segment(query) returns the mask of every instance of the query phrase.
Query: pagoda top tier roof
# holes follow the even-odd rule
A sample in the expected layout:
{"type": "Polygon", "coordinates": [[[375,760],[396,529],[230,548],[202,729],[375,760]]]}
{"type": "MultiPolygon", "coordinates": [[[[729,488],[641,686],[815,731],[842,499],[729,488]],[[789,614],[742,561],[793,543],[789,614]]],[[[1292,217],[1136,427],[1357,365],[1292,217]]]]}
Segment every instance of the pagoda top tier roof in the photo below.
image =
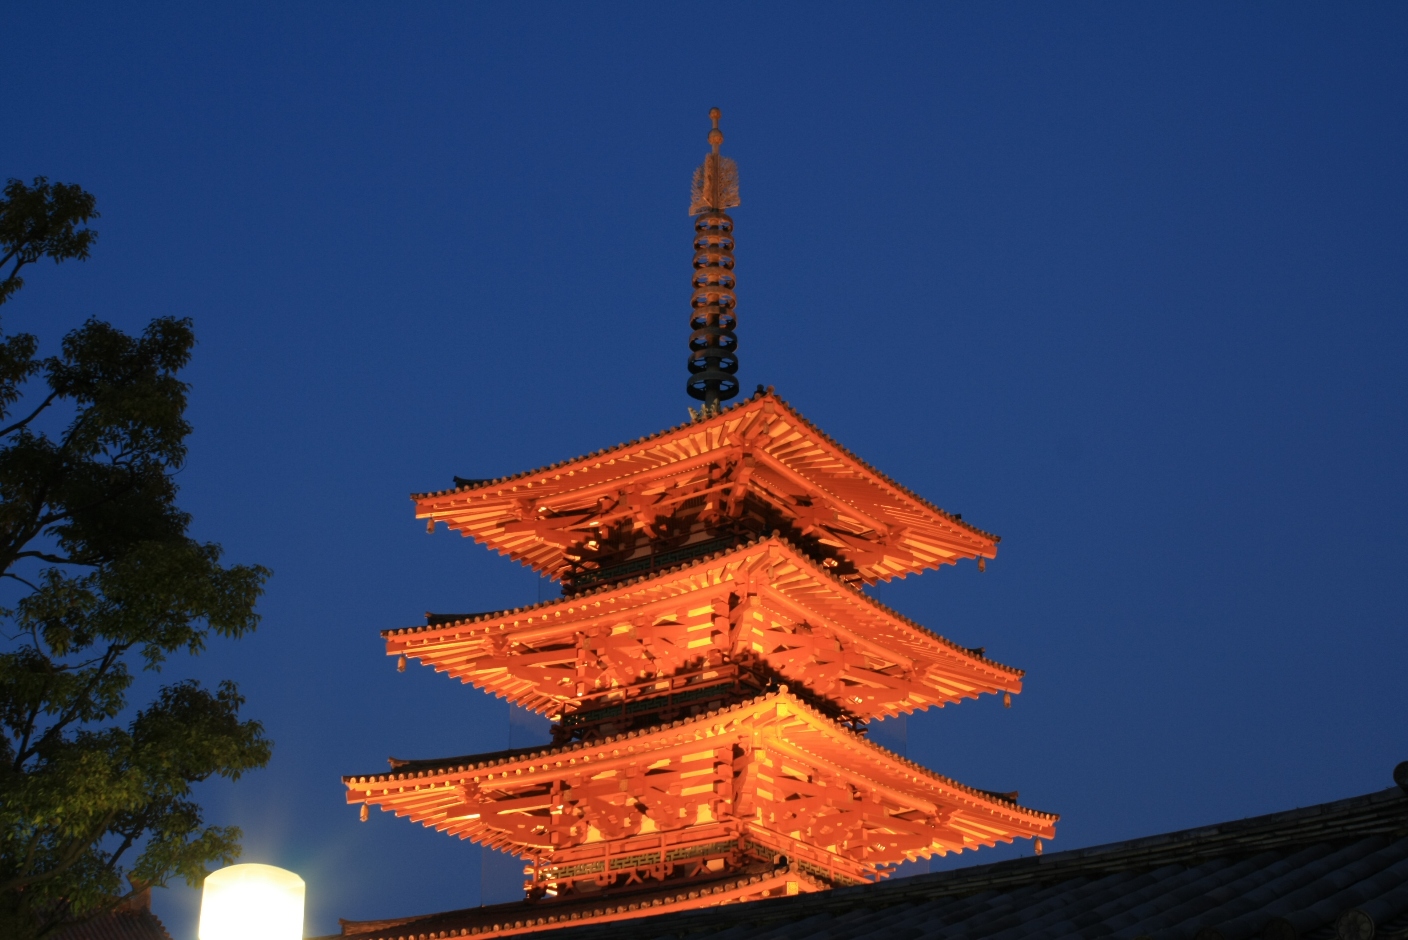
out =
{"type": "Polygon", "coordinates": [[[655,574],[526,607],[383,632],[388,656],[404,655],[535,711],[552,713],[581,698],[577,647],[585,642],[595,650],[589,658],[609,678],[619,665],[627,682],[647,659],[664,670],[664,688],[675,667],[685,667],[699,653],[715,648],[731,659],[742,653],[768,663],[780,675],[836,702],[851,714],[867,719],[885,717],[995,692],[1020,693],[1023,671],[988,659],[979,648],[968,648],[934,633],[845,582],[780,537],[774,536],[703,557],[655,574]]]}
{"type": "Polygon", "coordinates": [[[526,565],[554,576],[564,568],[567,548],[584,540],[605,518],[636,518],[643,525],[699,491],[698,472],[726,463],[733,475],[715,489],[740,485],[795,517],[798,530],[852,561],[864,581],[873,582],[975,558],[995,558],[998,538],[943,510],[869,465],[815,426],[769,389],[714,415],[609,448],[511,476],[480,480],[461,480],[451,489],[413,495],[417,517],[446,526],[526,565]]]}

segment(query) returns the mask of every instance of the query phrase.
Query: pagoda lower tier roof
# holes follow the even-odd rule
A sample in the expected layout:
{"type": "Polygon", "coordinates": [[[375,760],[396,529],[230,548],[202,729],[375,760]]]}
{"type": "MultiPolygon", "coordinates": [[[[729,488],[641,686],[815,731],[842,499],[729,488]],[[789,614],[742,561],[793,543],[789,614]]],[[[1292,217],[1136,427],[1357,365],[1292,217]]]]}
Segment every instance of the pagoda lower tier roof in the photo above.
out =
{"type": "Polygon", "coordinates": [[[862,719],[885,717],[992,693],[1020,693],[1023,673],[928,631],[837,577],[776,535],[711,555],[648,577],[515,610],[477,615],[460,620],[384,632],[388,655],[409,657],[537,712],[555,715],[706,685],[722,663],[761,663],[774,675],[836,704],[845,714],[862,719]]]}
{"type": "Polygon", "coordinates": [[[705,715],[599,740],[477,758],[401,762],[389,773],[343,777],[349,803],[372,805],[453,835],[539,862],[542,882],[561,886],[582,878],[607,879],[644,872],[667,878],[676,862],[749,853],[781,856],[833,884],[878,879],[897,863],[1030,837],[1052,838],[1057,816],[1021,806],[1002,795],[965,786],[896,755],[812,709],[785,688],[705,715]]]}
{"type": "MultiPolygon", "coordinates": [[[[597,900],[528,901],[382,921],[343,922],[343,940],[404,940],[408,937],[491,937],[530,933],[537,940],[821,940],[828,938],[962,938],[966,940],[1045,940],[1049,938],[1313,938],[1321,940],[1343,937],[1403,940],[1408,931],[1408,766],[1396,787],[1348,799],[1113,843],[946,870],[828,892],[809,893],[761,904],[727,904],[675,914],[661,888],[597,900]],[[622,911],[637,915],[623,923],[622,911]]],[[[670,893],[682,900],[716,890],[690,882],[670,893]]],[[[1246,768],[1230,784],[1246,786],[1246,768]]]]}
{"type": "Polygon", "coordinates": [[[675,883],[646,882],[632,890],[614,893],[607,897],[591,895],[510,902],[427,915],[363,921],[342,920],[342,931],[334,936],[348,940],[405,940],[409,937],[450,937],[477,936],[483,938],[521,934],[546,928],[617,923],[652,914],[672,913],[768,899],[816,893],[830,887],[790,865],[779,869],[761,865],[762,870],[732,872],[675,883]]]}
{"type": "Polygon", "coordinates": [[[753,494],[783,512],[797,531],[851,561],[864,581],[893,578],[966,559],[995,557],[998,537],[972,526],[907,489],[858,458],[769,391],[762,392],[715,415],[616,446],[512,476],[485,480],[459,480],[453,489],[413,495],[417,517],[441,524],[555,578],[566,568],[568,550],[603,528],[626,523],[651,531],[657,519],[670,516],[686,500],[703,496],[737,512],[744,494],[753,494]]]}

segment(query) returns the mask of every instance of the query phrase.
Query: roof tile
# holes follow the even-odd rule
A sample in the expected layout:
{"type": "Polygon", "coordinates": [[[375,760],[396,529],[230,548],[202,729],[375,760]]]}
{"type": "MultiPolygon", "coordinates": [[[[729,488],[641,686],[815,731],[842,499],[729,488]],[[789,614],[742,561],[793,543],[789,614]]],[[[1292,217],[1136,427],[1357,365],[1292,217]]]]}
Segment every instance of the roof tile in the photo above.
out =
{"type": "MultiPolygon", "coordinates": [[[[767,940],[830,940],[834,938],[1005,940],[1058,937],[1191,940],[1207,929],[1226,940],[1251,940],[1279,918],[1311,940],[1334,935],[1338,919],[1349,915],[1370,918],[1381,940],[1408,936],[1408,793],[1395,789],[1284,813],[1111,844],[782,899],[675,913],[605,924],[562,927],[541,935],[544,940],[729,940],[746,937],[767,940]]],[[[406,937],[421,923],[447,930],[446,936],[460,936],[452,927],[478,922],[468,910],[460,922],[440,915],[404,921],[406,937]]]]}

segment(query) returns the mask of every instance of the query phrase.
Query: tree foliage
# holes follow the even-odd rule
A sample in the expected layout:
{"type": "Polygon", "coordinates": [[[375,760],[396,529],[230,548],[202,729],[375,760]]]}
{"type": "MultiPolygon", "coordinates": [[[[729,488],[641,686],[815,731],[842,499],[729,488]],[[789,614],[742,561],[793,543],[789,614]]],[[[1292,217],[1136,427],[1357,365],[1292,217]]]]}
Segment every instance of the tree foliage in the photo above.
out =
{"type": "MultiPolygon", "coordinates": [[[[0,937],[38,938],[60,925],[107,911],[145,885],[163,885],[176,876],[196,885],[212,863],[227,863],[238,855],[238,829],[205,825],[191,786],[214,775],[233,779],[268,762],[271,750],[260,723],[239,717],[243,698],[229,681],[212,690],[188,680],[166,684],[143,708],[132,707],[128,695],[139,671],[159,671],[172,655],[200,653],[211,634],[238,638],[256,627],[255,603],[270,572],[258,566],[221,565],[221,547],[189,537],[190,517],[177,506],[175,476],[186,456],[186,385],[177,375],[189,360],[195,339],[189,319],[158,318],[135,337],[92,318],[64,336],[56,355],[40,358],[38,338],[26,333],[0,334],[0,590],[4,640],[0,645],[0,937]]],[[[0,286],[0,305],[22,286],[19,269],[42,258],[85,259],[96,236],[85,224],[97,216],[94,199],[80,187],[37,179],[30,185],[11,179],[0,202],[0,266],[13,265],[0,286]]]]}
{"type": "Polygon", "coordinates": [[[0,305],[21,288],[24,282],[18,273],[23,267],[47,256],[57,263],[74,258],[86,260],[98,233],[86,228],[86,222],[98,217],[95,198],[76,184],[50,183],[45,177],[38,177],[31,187],[16,179],[8,180],[0,206],[0,267],[11,264],[11,270],[0,284],[0,305]]]}

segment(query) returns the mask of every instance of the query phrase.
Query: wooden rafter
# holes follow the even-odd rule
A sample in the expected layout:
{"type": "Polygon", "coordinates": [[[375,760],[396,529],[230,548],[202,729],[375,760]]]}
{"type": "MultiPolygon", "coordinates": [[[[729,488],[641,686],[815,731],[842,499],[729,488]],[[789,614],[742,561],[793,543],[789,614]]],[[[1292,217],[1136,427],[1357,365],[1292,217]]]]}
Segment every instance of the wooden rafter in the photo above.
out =
{"type": "Polygon", "coordinates": [[[939,637],[843,583],[781,539],[774,536],[634,583],[472,620],[385,632],[387,655],[411,658],[531,709],[554,716],[575,709],[585,699],[617,688],[617,697],[653,690],[641,682],[663,682],[711,664],[762,661],[776,674],[838,703],[846,713],[865,719],[885,717],[992,693],[1020,693],[1022,673],[939,637]]]}
{"type": "Polygon", "coordinates": [[[720,516],[740,511],[743,495],[750,491],[793,518],[795,527],[852,560],[864,581],[883,580],[974,558],[995,558],[997,537],[975,528],[908,491],[840,446],[773,394],[765,392],[712,417],[613,448],[518,475],[415,496],[417,518],[444,525],[554,577],[569,563],[568,553],[589,534],[625,522],[651,536],[656,519],[668,516],[681,501],[716,492],[720,516]]]}
{"type": "Polygon", "coordinates": [[[603,886],[625,878],[669,878],[678,864],[737,863],[742,856],[777,855],[796,860],[835,883],[880,878],[898,862],[1024,838],[1053,836],[1056,817],[953,782],[891,753],[815,711],[785,689],[717,712],[610,739],[519,753],[484,763],[422,762],[385,774],[344,778],[348,802],[368,804],[451,834],[525,857],[544,856],[539,879],[555,890],[588,878],[603,886]]]}

